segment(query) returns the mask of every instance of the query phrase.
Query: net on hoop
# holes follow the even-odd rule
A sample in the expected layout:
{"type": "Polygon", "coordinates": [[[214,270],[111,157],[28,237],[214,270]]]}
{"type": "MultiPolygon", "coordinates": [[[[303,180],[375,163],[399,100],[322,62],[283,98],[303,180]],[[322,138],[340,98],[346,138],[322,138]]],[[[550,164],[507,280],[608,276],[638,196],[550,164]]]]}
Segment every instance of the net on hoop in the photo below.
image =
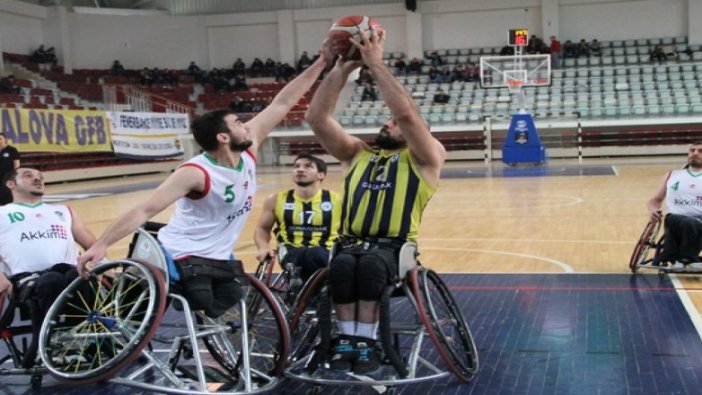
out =
{"type": "Polygon", "coordinates": [[[519,93],[524,83],[525,82],[520,80],[514,79],[508,79],[504,81],[507,87],[511,93],[519,93]]]}

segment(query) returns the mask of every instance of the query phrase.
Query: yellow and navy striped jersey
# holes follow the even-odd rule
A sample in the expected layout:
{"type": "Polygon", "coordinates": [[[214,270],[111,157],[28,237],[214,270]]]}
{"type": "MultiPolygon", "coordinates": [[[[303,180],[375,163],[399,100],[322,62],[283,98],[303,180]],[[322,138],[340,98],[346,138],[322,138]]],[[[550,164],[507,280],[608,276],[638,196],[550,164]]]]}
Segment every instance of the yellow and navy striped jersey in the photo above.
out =
{"type": "Polygon", "coordinates": [[[310,246],[324,246],[330,249],[337,238],[341,219],[341,197],[335,192],[323,189],[310,199],[303,199],[295,194],[293,189],[286,191],[281,191],[277,195],[274,213],[277,224],[274,233],[279,243],[295,247],[310,246]]]}
{"type": "Polygon", "coordinates": [[[416,241],[423,211],[436,189],[424,180],[413,163],[408,148],[395,153],[388,154],[381,150],[366,149],[347,171],[344,182],[344,197],[342,211],[342,234],[359,238],[370,237],[380,237],[397,238],[416,241]]]}

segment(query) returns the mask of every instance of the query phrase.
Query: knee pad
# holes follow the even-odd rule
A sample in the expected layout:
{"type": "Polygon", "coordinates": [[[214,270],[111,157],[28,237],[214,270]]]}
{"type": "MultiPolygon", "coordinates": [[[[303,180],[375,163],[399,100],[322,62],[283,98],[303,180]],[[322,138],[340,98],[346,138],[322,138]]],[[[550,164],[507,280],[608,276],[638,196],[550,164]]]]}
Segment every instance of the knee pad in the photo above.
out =
{"type": "Polygon", "coordinates": [[[334,303],[339,304],[346,304],[355,302],[357,300],[356,289],[356,258],[353,254],[338,254],[330,264],[329,275],[330,292],[334,303]]]}
{"type": "Polygon", "coordinates": [[[356,272],[358,284],[358,296],[360,300],[371,301],[379,300],[385,287],[389,284],[392,274],[390,270],[395,259],[392,252],[378,249],[368,254],[362,256],[359,261],[356,272]]]}

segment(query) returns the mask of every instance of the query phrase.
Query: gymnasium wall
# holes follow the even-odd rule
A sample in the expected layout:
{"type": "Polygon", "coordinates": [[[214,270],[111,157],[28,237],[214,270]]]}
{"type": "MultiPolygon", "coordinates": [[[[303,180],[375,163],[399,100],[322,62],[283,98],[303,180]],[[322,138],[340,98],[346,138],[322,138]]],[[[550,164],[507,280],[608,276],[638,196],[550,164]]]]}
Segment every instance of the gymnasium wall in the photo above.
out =
{"type": "Polygon", "coordinates": [[[68,59],[68,68],[106,68],[117,58],[128,68],[147,67],[185,68],[192,59],[204,67],[229,67],[237,56],[248,64],[256,57],[294,62],[302,51],[316,52],[328,27],[336,17],[361,12],[378,17],[388,33],[387,51],[402,51],[410,56],[420,56],[424,49],[436,49],[499,46],[506,43],[506,29],[513,27],[524,27],[541,37],[555,32],[562,39],[596,38],[603,40],[657,37],[671,37],[689,35],[692,43],[702,43],[702,31],[688,22],[702,18],[702,7],[696,5],[696,0],[450,0],[420,2],[417,15],[406,11],[402,3],[378,4],[359,9],[352,7],[286,10],[269,12],[198,16],[170,16],[156,11],[91,9],[58,12],[56,7],[45,8],[12,0],[0,0],[0,47],[5,52],[28,53],[41,43],[56,47],[60,59],[68,59]]]}

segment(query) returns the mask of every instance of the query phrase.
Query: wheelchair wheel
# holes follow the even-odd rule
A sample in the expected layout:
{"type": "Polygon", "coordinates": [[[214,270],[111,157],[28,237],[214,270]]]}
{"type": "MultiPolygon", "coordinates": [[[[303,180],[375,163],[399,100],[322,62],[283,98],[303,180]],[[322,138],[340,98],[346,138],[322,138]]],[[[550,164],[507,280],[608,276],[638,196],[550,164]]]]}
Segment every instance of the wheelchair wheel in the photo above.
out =
{"type": "MultiPolygon", "coordinates": [[[[273,376],[279,375],[283,370],[286,361],[290,342],[288,325],[274,297],[265,285],[251,275],[245,274],[250,284],[246,292],[246,308],[248,324],[248,340],[251,371],[273,376]]],[[[238,377],[243,366],[241,330],[242,320],[241,305],[238,303],[217,319],[203,318],[204,322],[212,321],[217,324],[229,326],[232,330],[223,335],[208,336],[203,339],[206,346],[213,358],[234,377],[238,377]]]]}
{"type": "Polygon", "coordinates": [[[10,299],[7,295],[7,291],[0,294],[0,331],[2,339],[6,346],[7,351],[7,355],[0,357],[0,365],[10,360],[15,368],[28,368],[33,367],[36,361],[37,351],[38,332],[43,318],[40,313],[36,301],[29,299],[23,307],[28,312],[28,322],[21,323],[15,322],[16,313],[19,307],[14,299],[10,299]],[[28,336],[30,341],[26,341],[28,336]]]}
{"type": "Polygon", "coordinates": [[[653,222],[653,220],[647,224],[638,240],[630,259],[629,266],[632,273],[636,273],[640,265],[648,264],[652,262],[653,258],[659,251],[659,244],[657,238],[661,225],[661,220],[653,222]]]}
{"type": "Polygon", "coordinates": [[[273,268],[275,263],[273,258],[268,257],[259,263],[255,272],[254,277],[262,283],[268,287],[270,287],[273,277],[273,268]]]}
{"type": "Polygon", "coordinates": [[[297,296],[291,308],[288,318],[291,336],[291,342],[289,358],[291,362],[307,356],[314,346],[315,340],[319,332],[319,327],[317,323],[316,309],[317,301],[320,295],[320,291],[325,284],[328,276],[329,268],[323,268],[315,272],[304,285],[300,292],[297,296]]]}
{"type": "Polygon", "coordinates": [[[456,303],[448,288],[435,271],[419,266],[411,270],[411,278],[414,295],[416,299],[420,317],[439,355],[452,373],[460,380],[466,382],[472,379],[478,369],[478,357],[473,338],[463,315],[456,303]]]}
{"type": "Polygon", "coordinates": [[[63,291],[51,307],[41,327],[39,349],[42,361],[51,374],[59,379],[86,382],[92,382],[108,379],[137,358],[155,333],[163,316],[166,304],[166,294],[163,272],[148,263],[136,260],[118,260],[98,265],[93,271],[89,279],[77,278],[63,291]]]}

